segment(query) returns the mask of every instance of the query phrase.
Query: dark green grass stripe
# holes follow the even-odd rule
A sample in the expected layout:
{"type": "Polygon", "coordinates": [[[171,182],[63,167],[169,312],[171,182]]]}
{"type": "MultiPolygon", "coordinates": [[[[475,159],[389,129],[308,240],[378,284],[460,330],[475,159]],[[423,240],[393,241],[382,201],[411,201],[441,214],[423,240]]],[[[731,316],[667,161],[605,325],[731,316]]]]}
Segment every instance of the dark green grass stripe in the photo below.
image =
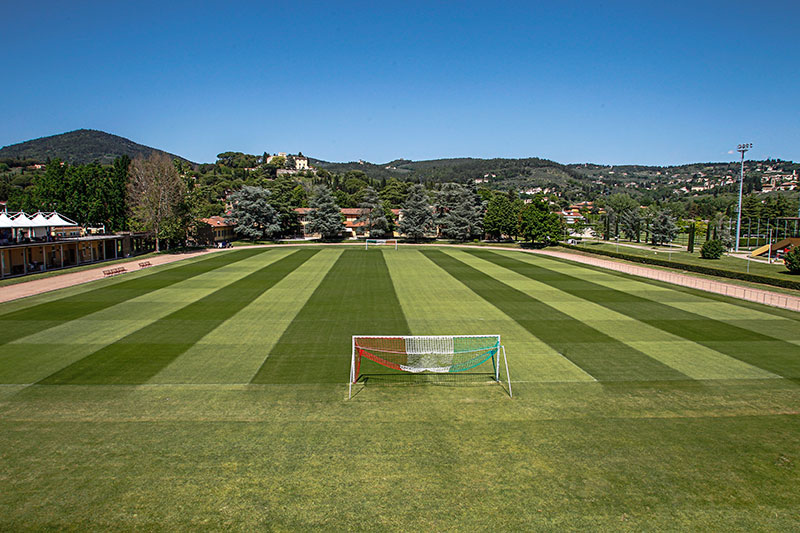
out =
{"type": "MultiPolygon", "coordinates": [[[[310,298],[283,334],[260,369],[252,379],[253,383],[339,383],[347,381],[350,363],[352,335],[376,334],[399,335],[411,333],[394,289],[382,252],[374,250],[347,250],[342,253],[310,298]]],[[[361,368],[366,373],[370,367],[366,364],[361,368]]]]}
{"type": "Polygon", "coordinates": [[[216,253],[207,258],[184,265],[168,269],[75,295],[36,305],[0,316],[0,345],[83,317],[121,303],[167,287],[263,252],[263,250],[255,249],[216,253]]]}
{"type": "Polygon", "coordinates": [[[674,335],[707,347],[749,364],[787,378],[800,378],[800,346],[722,321],[703,316],[623,291],[614,289],[531,263],[492,252],[477,250],[468,250],[471,254],[567,293],[599,305],[674,335]]]}
{"type": "Polygon", "coordinates": [[[238,280],[103,348],[44,379],[39,383],[50,384],[137,384],[146,382],[181,354],[190,348],[204,336],[242,309],[319,251],[312,249],[301,249],[238,280]]]}
{"type": "Polygon", "coordinates": [[[480,296],[498,308],[535,336],[553,348],[599,381],[626,381],[691,379],[682,373],[558,310],[438,250],[424,250],[423,254],[440,267],[480,296]]]}

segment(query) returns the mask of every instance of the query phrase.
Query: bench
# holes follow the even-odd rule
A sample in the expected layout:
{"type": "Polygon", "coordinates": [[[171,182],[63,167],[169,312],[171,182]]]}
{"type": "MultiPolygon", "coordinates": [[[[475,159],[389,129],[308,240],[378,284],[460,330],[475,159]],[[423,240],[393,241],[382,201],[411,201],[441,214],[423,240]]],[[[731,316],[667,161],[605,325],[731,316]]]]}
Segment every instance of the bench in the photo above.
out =
{"type": "Polygon", "coordinates": [[[142,261],[144,262],[139,262],[138,264],[140,268],[143,268],[152,266],[151,262],[149,261],[142,261]]]}
{"type": "Polygon", "coordinates": [[[107,277],[112,276],[126,272],[128,270],[124,267],[115,267],[117,268],[107,269],[103,270],[103,275],[107,277]]]}

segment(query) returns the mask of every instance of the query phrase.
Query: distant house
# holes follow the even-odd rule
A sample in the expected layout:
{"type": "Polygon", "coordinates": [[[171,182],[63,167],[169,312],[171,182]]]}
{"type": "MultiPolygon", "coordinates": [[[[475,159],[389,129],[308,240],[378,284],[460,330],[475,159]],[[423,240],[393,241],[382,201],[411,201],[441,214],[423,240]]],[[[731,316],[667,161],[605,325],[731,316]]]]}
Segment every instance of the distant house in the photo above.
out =
{"type": "Polygon", "coordinates": [[[571,208],[563,210],[560,213],[566,224],[571,225],[577,220],[583,220],[584,218],[578,209],[571,208]]]}
{"type": "Polygon", "coordinates": [[[294,160],[294,169],[282,169],[285,170],[289,170],[285,173],[294,173],[295,171],[312,170],[314,169],[309,165],[308,158],[300,153],[297,155],[289,155],[284,152],[280,152],[279,154],[267,156],[265,163],[270,163],[274,158],[278,157],[282,157],[286,159],[290,157],[294,160]]]}
{"type": "MultiPolygon", "coordinates": [[[[356,238],[366,236],[367,232],[366,222],[359,222],[358,220],[361,216],[361,208],[339,208],[343,217],[345,226],[344,235],[347,238],[356,238]]],[[[303,228],[303,235],[310,238],[318,237],[318,235],[307,233],[305,229],[308,223],[308,214],[314,210],[311,208],[295,208],[294,210],[298,215],[300,223],[303,228]]],[[[396,224],[400,219],[400,209],[391,209],[396,224]]]]}
{"type": "Polygon", "coordinates": [[[220,216],[212,216],[212,217],[200,219],[201,224],[198,225],[197,236],[198,241],[203,244],[214,244],[222,242],[230,242],[236,237],[234,232],[235,224],[227,222],[225,218],[220,216]]]}

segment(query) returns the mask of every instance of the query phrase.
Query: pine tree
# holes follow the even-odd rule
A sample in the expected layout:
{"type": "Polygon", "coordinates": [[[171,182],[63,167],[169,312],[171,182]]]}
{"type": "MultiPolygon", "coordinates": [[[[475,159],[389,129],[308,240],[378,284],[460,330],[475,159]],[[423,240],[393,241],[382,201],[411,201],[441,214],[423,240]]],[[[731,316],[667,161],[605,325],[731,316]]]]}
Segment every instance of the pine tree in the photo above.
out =
{"type": "Polygon", "coordinates": [[[665,244],[673,240],[678,231],[675,221],[668,210],[665,209],[658,212],[653,219],[650,228],[653,244],[665,244]]]}
{"type": "Polygon", "coordinates": [[[364,200],[359,204],[360,212],[360,216],[356,221],[366,223],[366,228],[371,238],[382,238],[386,236],[389,231],[389,223],[387,219],[381,202],[376,191],[371,187],[367,187],[364,191],[364,200]]]}
{"type": "Polygon", "coordinates": [[[271,197],[270,191],[259,187],[246,186],[229,197],[232,207],[230,218],[236,225],[234,231],[245,238],[253,240],[272,238],[280,233],[281,227],[279,214],[270,203],[271,197]]]}
{"type": "Polygon", "coordinates": [[[437,203],[435,207],[436,215],[436,222],[439,226],[441,232],[444,237],[463,242],[471,238],[480,236],[483,232],[483,206],[478,196],[462,185],[454,183],[445,183],[437,196],[437,203]]]}
{"type": "Polygon", "coordinates": [[[434,218],[433,213],[429,204],[424,186],[420,184],[412,186],[405,201],[398,226],[400,232],[415,241],[419,241],[435,231],[434,218]]]}
{"type": "Polygon", "coordinates": [[[639,207],[627,209],[622,212],[619,218],[622,231],[628,240],[639,242],[642,223],[642,218],[639,212],[639,207]]]}
{"type": "Polygon", "coordinates": [[[319,187],[315,196],[310,203],[312,209],[308,217],[309,221],[305,231],[308,233],[319,233],[323,239],[331,239],[340,237],[345,229],[343,223],[340,209],[333,197],[329,189],[324,186],[319,187]]]}

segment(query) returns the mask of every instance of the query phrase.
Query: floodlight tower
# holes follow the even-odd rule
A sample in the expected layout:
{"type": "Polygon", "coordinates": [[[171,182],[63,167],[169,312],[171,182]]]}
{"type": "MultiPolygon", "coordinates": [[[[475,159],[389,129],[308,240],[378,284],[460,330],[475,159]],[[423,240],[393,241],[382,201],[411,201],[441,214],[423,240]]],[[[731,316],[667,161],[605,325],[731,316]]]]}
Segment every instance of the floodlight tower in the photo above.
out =
{"type": "Polygon", "coordinates": [[[737,253],[739,250],[740,233],[741,225],[742,203],[743,182],[744,174],[744,155],[748,150],[752,148],[752,143],[738,144],[737,151],[741,153],[741,160],[740,183],[738,202],[737,225],[736,235],[735,250],[737,253]]]}

